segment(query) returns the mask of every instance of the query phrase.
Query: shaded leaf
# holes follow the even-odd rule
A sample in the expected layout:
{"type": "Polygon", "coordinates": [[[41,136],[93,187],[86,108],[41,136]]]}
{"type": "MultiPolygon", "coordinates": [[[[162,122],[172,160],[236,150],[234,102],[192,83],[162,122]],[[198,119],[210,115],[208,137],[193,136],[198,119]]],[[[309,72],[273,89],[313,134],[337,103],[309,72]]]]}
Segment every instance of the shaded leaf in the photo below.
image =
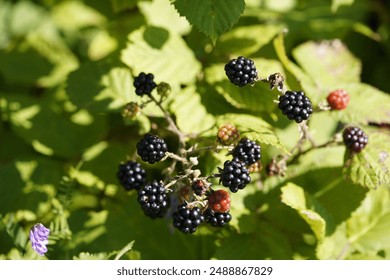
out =
{"type": "Polygon", "coordinates": [[[314,198],[308,196],[300,186],[290,183],[285,186],[281,188],[282,194],[282,202],[289,206],[297,211],[300,216],[306,221],[314,233],[318,241],[321,241],[325,237],[326,231],[326,222],[322,216],[318,212],[318,203],[314,202],[314,198]]]}

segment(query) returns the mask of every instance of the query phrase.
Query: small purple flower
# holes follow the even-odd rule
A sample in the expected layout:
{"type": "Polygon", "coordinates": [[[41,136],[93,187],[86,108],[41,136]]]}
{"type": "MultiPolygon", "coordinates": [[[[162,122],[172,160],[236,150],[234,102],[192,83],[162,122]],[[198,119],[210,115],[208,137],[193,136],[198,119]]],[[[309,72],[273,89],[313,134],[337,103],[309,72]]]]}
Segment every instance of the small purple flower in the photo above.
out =
{"type": "Polygon", "coordinates": [[[46,246],[48,243],[48,237],[50,233],[50,230],[40,223],[37,224],[31,228],[30,233],[30,239],[32,244],[32,248],[39,254],[42,256],[47,252],[47,248],[46,246]]]}

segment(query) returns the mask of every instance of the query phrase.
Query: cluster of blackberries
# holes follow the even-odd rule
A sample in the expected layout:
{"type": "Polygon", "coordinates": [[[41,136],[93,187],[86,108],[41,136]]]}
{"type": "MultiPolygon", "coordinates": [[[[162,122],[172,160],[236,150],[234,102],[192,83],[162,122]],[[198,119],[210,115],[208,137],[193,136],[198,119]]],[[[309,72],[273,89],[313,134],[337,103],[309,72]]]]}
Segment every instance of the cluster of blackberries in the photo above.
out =
{"type": "MultiPolygon", "coordinates": [[[[117,177],[121,185],[128,191],[130,191],[134,189],[138,191],[138,201],[146,215],[152,218],[159,218],[164,216],[169,206],[169,197],[167,191],[161,182],[154,181],[150,183],[147,183],[147,177],[146,170],[142,168],[141,164],[135,161],[130,160],[120,164],[117,173],[117,177]]],[[[164,140],[155,135],[148,133],[137,143],[137,152],[143,161],[152,164],[161,160],[167,151],[167,146],[164,140]]]]}

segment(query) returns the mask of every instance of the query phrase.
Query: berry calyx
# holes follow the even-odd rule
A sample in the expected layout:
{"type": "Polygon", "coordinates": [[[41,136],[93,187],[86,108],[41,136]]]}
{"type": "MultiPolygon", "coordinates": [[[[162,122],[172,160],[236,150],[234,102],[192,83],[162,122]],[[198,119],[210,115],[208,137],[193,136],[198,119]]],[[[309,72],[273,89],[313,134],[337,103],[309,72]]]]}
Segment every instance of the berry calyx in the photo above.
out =
{"type": "Polygon", "coordinates": [[[138,191],[138,200],[145,214],[150,217],[154,219],[156,218],[160,218],[164,216],[169,206],[169,198],[162,182],[153,181],[153,182],[147,184],[138,191]]]}
{"type": "Polygon", "coordinates": [[[161,161],[167,151],[167,146],[164,140],[155,135],[148,133],[149,134],[145,134],[143,138],[137,143],[137,152],[139,156],[140,156],[142,160],[151,164],[161,161]]]}
{"type": "Polygon", "coordinates": [[[230,196],[228,192],[224,190],[219,190],[215,191],[212,191],[208,198],[208,204],[209,208],[215,212],[217,212],[224,213],[229,211],[230,210],[231,202],[230,196]]]}
{"type": "Polygon", "coordinates": [[[352,127],[352,126],[344,129],[343,134],[343,139],[344,143],[348,149],[350,149],[355,152],[358,153],[362,151],[368,143],[368,137],[365,133],[364,131],[357,127],[352,127]]]}
{"type": "Polygon", "coordinates": [[[225,66],[225,72],[231,83],[232,83],[240,87],[242,87],[248,84],[253,84],[256,80],[258,76],[258,72],[252,60],[244,57],[240,56],[238,58],[230,60],[225,66]]]}
{"type": "Polygon", "coordinates": [[[346,108],[350,100],[350,96],[349,95],[345,90],[339,89],[338,90],[332,91],[327,97],[327,101],[332,110],[342,110],[346,108]]]}
{"type": "Polygon", "coordinates": [[[230,213],[228,212],[223,213],[217,212],[215,212],[211,209],[209,208],[208,207],[204,213],[206,223],[208,223],[215,227],[222,227],[224,226],[231,221],[232,217],[230,213]]]}
{"type": "Polygon", "coordinates": [[[240,141],[234,149],[232,153],[234,158],[238,159],[238,160],[243,162],[247,165],[250,165],[254,163],[260,159],[261,155],[261,149],[259,145],[255,142],[250,140],[246,138],[244,138],[240,140],[240,141]]]}
{"type": "Polygon", "coordinates": [[[305,95],[302,91],[286,91],[285,94],[279,97],[279,101],[278,108],[282,111],[283,115],[286,115],[288,119],[293,120],[297,123],[300,123],[305,120],[308,120],[313,111],[311,102],[305,95]]]}
{"type": "Polygon", "coordinates": [[[223,186],[228,187],[231,191],[235,193],[240,189],[244,189],[247,184],[250,183],[251,179],[249,172],[243,163],[239,161],[232,161],[228,160],[224,162],[224,168],[222,169],[218,167],[220,174],[217,175],[220,177],[220,182],[223,186]]]}
{"type": "Polygon", "coordinates": [[[240,137],[240,134],[237,128],[231,124],[223,124],[219,129],[217,135],[218,142],[224,145],[230,145],[239,141],[240,137]]]}
{"type": "Polygon", "coordinates": [[[174,227],[178,229],[182,232],[187,234],[191,234],[195,232],[198,226],[205,220],[200,208],[196,207],[189,209],[186,204],[180,204],[177,209],[173,214],[173,223],[174,227]]]}
{"type": "Polygon", "coordinates": [[[119,168],[117,173],[117,177],[122,186],[128,191],[132,190],[133,189],[139,190],[141,187],[145,185],[146,181],[146,171],[141,167],[140,163],[132,161],[128,161],[124,163],[120,163],[119,168]]]}
{"type": "Polygon", "coordinates": [[[142,96],[146,94],[150,94],[155,87],[157,86],[155,82],[154,81],[154,75],[150,73],[146,74],[143,72],[142,72],[138,75],[140,76],[135,77],[134,80],[133,84],[136,90],[135,89],[135,93],[139,96],[142,96]]]}

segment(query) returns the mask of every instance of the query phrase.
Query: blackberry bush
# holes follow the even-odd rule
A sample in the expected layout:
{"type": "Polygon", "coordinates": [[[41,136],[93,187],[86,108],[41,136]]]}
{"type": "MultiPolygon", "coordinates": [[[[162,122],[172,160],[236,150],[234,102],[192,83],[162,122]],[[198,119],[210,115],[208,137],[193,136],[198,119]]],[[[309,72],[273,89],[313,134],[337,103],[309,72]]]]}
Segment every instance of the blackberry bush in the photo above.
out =
{"type": "Polygon", "coordinates": [[[194,207],[190,209],[188,209],[186,204],[180,204],[177,209],[173,214],[173,223],[174,227],[178,229],[182,232],[187,234],[191,234],[194,233],[199,225],[205,221],[204,217],[199,207],[194,207]]]}
{"type": "Polygon", "coordinates": [[[248,84],[252,84],[256,81],[258,74],[257,70],[254,63],[251,59],[246,58],[240,55],[237,59],[233,59],[228,62],[225,66],[225,72],[231,83],[242,87],[248,84]]]}
{"type": "Polygon", "coordinates": [[[169,206],[169,197],[166,190],[161,182],[154,181],[147,184],[138,191],[138,200],[145,214],[150,217],[154,219],[156,218],[160,218],[164,216],[169,206]]]}
{"type": "Polygon", "coordinates": [[[218,167],[219,172],[218,176],[220,177],[220,182],[223,186],[227,187],[234,193],[240,189],[244,189],[247,184],[251,182],[251,178],[248,170],[242,162],[238,161],[232,161],[228,160],[224,162],[224,168],[222,169],[218,167]]]}
{"type": "Polygon", "coordinates": [[[279,97],[279,101],[278,108],[282,111],[283,115],[286,115],[288,119],[293,120],[297,123],[300,123],[305,120],[308,120],[313,111],[311,102],[305,95],[302,91],[286,91],[285,94],[279,97]]]}
{"type": "Polygon", "coordinates": [[[142,186],[144,186],[146,182],[146,171],[141,167],[140,163],[133,161],[128,161],[124,163],[120,163],[119,168],[117,173],[117,177],[121,184],[125,189],[129,191],[133,189],[139,190],[142,186]]]}
{"type": "Polygon", "coordinates": [[[230,213],[228,212],[220,213],[222,212],[216,212],[209,208],[207,208],[204,214],[206,223],[208,223],[215,227],[222,227],[224,226],[231,221],[232,217],[230,213]]]}
{"type": "Polygon", "coordinates": [[[250,140],[246,138],[244,138],[240,140],[240,141],[234,149],[232,153],[234,158],[238,159],[238,160],[243,162],[247,165],[250,165],[254,163],[260,159],[261,155],[261,149],[259,145],[255,142],[250,140]]]}
{"type": "Polygon", "coordinates": [[[168,151],[167,146],[164,140],[155,135],[148,133],[137,143],[137,152],[139,156],[140,156],[142,160],[151,164],[158,162],[164,157],[166,152],[168,151]]]}
{"type": "Polygon", "coordinates": [[[350,149],[353,151],[358,153],[362,151],[368,143],[368,137],[365,133],[364,131],[357,127],[351,127],[346,127],[343,132],[343,139],[344,143],[348,149],[350,149]]]}
{"type": "Polygon", "coordinates": [[[148,74],[144,74],[146,73],[142,72],[138,75],[140,76],[135,77],[133,84],[136,90],[135,89],[135,93],[139,96],[142,96],[146,94],[150,94],[155,87],[157,86],[155,82],[154,81],[154,75],[150,73],[148,74]]]}

